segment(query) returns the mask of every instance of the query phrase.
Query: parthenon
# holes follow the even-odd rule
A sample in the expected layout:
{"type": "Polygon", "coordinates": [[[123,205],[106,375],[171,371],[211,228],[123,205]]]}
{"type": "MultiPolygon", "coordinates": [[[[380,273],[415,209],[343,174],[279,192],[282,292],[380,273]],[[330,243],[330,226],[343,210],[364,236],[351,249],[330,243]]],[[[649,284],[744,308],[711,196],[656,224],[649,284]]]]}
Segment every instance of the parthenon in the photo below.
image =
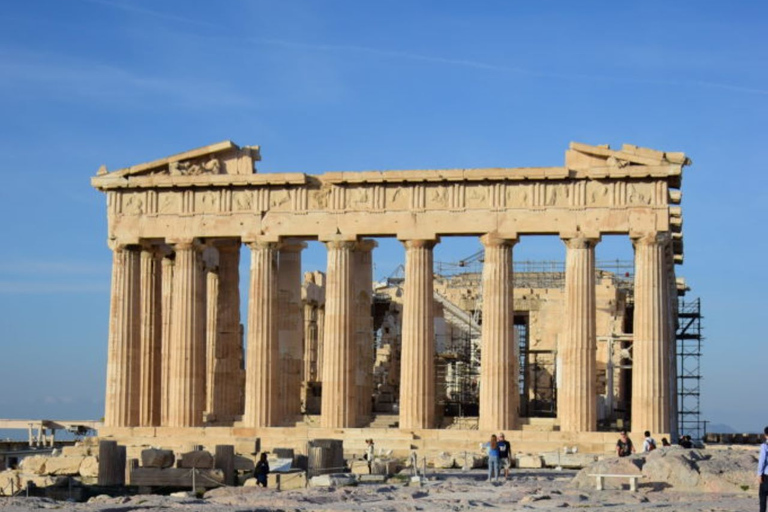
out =
{"type": "Polygon", "coordinates": [[[578,436],[598,431],[595,249],[603,235],[626,235],[634,246],[634,294],[630,421],[633,429],[667,434],[674,430],[676,390],[674,336],[678,284],[674,266],[683,262],[681,170],[691,162],[685,155],[625,145],[620,150],[571,142],[562,167],[339,172],[311,175],[300,173],[258,173],[259,146],[240,147],[227,141],[116,171],[100,168],[91,185],[107,195],[108,239],[113,255],[105,420],[105,433],[115,435],[151,431],[157,436],[207,428],[235,437],[264,435],[269,429],[294,427],[308,408],[311,393],[319,394],[319,423],[314,427],[326,431],[369,427],[375,411],[372,263],[377,244],[374,238],[396,237],[405,247],[399,363],[396,427],[402,431],[425,432],[438,428],[436,361],[434,247],[447,236],[478,236],[483,246],[477,431],[519,430],[522,423],[515,328],[513,250],[526,236],[555,235],[562,239],[565,253],[563,308],[557,326],[557,430],[578,436]],[[327,269],[302,276],[302,249],[319,240],[327,249],[327,269]],[[242,245],[250,250],[246,319],[241,319],[240,258],[242,245]]]}

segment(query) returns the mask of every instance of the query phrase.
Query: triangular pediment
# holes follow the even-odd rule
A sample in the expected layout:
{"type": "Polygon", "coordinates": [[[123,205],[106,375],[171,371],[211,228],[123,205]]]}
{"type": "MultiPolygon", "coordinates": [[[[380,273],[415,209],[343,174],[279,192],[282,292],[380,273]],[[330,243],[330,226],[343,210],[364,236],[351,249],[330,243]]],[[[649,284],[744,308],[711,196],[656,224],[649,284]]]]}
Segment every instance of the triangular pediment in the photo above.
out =
{"type": "Polygon", "coordinates": [[[98,170],[97,176],[107,176],[111,178],[128,178],[150,176],[186,176],[232,174],[252,174],[256,172],[254,162],[260,160],[260,146],[246,146],[242,148],[230,141],[224,141],[218,143],[187,151],[149,162],[140,164],[110,172],[103,166],[98,170]]]}

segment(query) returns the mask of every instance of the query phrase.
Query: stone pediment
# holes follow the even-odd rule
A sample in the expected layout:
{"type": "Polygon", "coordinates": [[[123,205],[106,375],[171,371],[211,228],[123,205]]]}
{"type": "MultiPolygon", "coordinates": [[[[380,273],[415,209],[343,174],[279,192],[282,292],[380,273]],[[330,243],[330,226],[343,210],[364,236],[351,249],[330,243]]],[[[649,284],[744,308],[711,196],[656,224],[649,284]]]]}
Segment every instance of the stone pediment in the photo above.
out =
{"type": "Polygon", "coordinates": [[[246,146],[241,148],[229,140],[195,149],[153,161],[110,172],[103,165],[99,170],[96,176],[108,178],[120,178],[125,179],[155,176],[169,176],[173,177],[184,176],[219,175],[223,174],[236,175],[248,175],[257,172],[253,163],[260,160],[260,146],[246,146]]]}
{"type": "Polygon", "coordinates": [[[576,142],[572,142],[566,153],[565,165],[570,169],[577,170],[599,167],[623,168],[630,166],[663,166],[667,165],[680,166],[690,165],[691,161],[682,152],[665,152],[636,146],[625,143],[620,150],[613,150],[607,145],[600,145],[594,146],[576,142]]]}

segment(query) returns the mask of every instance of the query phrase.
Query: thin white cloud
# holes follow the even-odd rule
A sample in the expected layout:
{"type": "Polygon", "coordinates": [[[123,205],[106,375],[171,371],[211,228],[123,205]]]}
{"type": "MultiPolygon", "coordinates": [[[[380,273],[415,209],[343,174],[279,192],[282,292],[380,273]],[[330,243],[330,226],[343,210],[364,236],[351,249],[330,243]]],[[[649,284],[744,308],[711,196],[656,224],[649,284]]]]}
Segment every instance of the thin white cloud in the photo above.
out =
{"type": "Polygon", "coordinates": [[[448,58],[409,52],[387,50],[364,46],[350,45],[315,44],[276,39],[270,39],[248,38],[251,43],[312,51],[357,53],[382,57],[402,59],[425,62],[441,65],[445,65],[543,78],[605,82],[630,83],[684,87],[710,88],[719,89],[740,93],[768,95],[768,89],[764,89],[724,83],[694,80],[651,79],[605,75],[572,73],[556,73],[515,66],[499,65],[473,60],[448,58]]]}
{"type": "Polygon", "coordinates": [[[77,98],[91,102],[97,100],[122,103],[134,101],[143,105],[147,98],[153,98],[166,104],[197,108],[250,107],[255,105],[251,97],[235,92],[227,82],[208,79],[204,76],[195,76],[194,80],[183,77],[151,76],[120,67],[76,59],[63,55],[6,48],[0,48],[0,88],[12,89],[19,94],[38,94],[35,88],[44,89],[46,94],[68,99],[77,98]]]}
{"type": "Polygon", "coordinates": [[[219,26],[209,22],[194,19],[144,8],[128,2],[122,2],[110,0],[81,0],[90,3],[118,9],[123,11],[167,21],[179,22],[194,25],[218,28],[219,26]]]}

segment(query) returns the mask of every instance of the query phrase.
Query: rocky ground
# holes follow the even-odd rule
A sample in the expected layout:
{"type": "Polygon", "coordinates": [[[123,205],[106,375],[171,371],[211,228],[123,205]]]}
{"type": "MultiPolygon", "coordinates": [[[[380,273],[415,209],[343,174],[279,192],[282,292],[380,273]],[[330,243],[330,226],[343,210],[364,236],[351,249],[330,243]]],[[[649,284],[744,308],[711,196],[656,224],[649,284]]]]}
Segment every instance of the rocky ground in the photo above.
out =
{"type": "Polygon", "coordinates": [[[466,473],[456,470],[445,470],[421,486],[407,484],[407,480],[391,479],[387,484],[362,484],[354,487],[316,488],[279,492],[271,489],[247,488],[221,488],[209,491],[202,498],[144,495],[114,498],[98,496],[85,503],[58,502],[41,498],[0,498],[0,510],[11,512],[42,509],[84,512],[120,512],[163,509],[213,512],[248,511],[339,511],[364,510],[368,512],[389,511],[460,511],[474,509],[531,510],[558,510],[575,508],[583,510],[608,509],[615,512],[654,510],[733,512],[755,509],[757,499],[754,490],[735,493],[678,491],[671,488],[660,489],[648,483],[642,483],[637,491],[619,490],[596,491],[592,486],[582,488],[575,471],[537,470],[516,470],[507,482],[489,483],[481,469],[466,473]]]}

